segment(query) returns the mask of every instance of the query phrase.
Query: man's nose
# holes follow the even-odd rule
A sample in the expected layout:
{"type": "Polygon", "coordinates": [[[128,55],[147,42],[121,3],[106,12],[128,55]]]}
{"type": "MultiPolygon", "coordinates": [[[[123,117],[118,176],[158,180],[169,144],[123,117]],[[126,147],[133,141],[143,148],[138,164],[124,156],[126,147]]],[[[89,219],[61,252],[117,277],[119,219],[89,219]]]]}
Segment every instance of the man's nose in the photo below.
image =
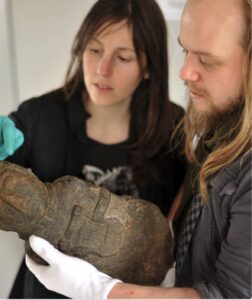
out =
{"type": "Polygon", "coordinates": [[[107,57],[102,57],[99,61],[97,65],[97,71],[96,69],[97,74],[104,77],[110,77],[113,71],[113,60],[111,58],[107,57]]]}
{"type": "Polygon", "coordinates": [[[189,55],[187,55],[184,60],[184,63],[179,73],[180,78],[184,81],[191,81],[195,82],[199,80],[200,76],[200,72],[198,64],[198,62],[196,62],[196,58],[193,57],[189,55]]]}

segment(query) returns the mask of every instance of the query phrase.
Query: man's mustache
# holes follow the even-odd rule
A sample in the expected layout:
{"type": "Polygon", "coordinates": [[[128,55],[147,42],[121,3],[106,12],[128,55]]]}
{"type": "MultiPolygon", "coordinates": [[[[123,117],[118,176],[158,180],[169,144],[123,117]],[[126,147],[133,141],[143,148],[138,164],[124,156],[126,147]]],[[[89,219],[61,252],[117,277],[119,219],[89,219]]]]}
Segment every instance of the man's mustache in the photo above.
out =
{"type": "Polygon", "coordinates": [[[185,81],[184,84],[190,92],[203,96],[207,96],[208,94],[204,89],[200,89],[195,86],[194,84],[187,81],[185,81]]]}

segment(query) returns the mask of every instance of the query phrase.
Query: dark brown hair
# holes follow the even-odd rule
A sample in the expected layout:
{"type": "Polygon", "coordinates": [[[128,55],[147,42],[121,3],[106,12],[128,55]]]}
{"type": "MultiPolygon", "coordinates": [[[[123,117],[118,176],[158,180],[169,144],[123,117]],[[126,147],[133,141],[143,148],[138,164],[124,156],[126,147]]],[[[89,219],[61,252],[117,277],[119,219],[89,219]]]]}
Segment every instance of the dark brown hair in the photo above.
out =
{"type": "MultiPolygon", "coordinates": [[[[82,66],[82,58],[83,52],[87,44],[90,40],[101,28],[104,24],[109,25],[125,20],[132,29],[133,35],[133,44],[141,67],[141,58],[144,53],[147,63],[147,70],[149,74],[149,79],[143,79],[134,93],[130,109],[134,128],[134,134],[131,149],[133,167],[142,166],[143,162],[147,161],[156,156],[167,141],[172,130],[170,103],[168,99],[168,60],[166,23],[159,7],[155,0],[98,0],[91,9],[82,23],[74,41],[72,49],[72,59],[66,77],[64,88],[68,99],[78,90],[86,91],[84,84],[82,66]]],[[[150,169],[148,173],[153,173],[150,169]]]]}

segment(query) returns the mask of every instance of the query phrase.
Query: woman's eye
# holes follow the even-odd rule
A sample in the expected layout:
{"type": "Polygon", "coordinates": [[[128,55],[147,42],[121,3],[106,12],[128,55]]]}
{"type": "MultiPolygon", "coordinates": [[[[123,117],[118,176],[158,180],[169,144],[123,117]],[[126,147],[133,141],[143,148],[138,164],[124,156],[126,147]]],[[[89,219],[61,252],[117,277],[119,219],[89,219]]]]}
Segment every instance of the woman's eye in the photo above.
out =
{"type": "Polygon", "coordinates": [[[96,48],[89,48],[89,51],[92,53],[96,54],[100,53],[100,50],[96,48]]]}
{"type": "Polygon", "coordinates": [[[131,60],[132,59],[121,56],[116,57],[121,61],[124,62],[130,62],[131,60]]]}

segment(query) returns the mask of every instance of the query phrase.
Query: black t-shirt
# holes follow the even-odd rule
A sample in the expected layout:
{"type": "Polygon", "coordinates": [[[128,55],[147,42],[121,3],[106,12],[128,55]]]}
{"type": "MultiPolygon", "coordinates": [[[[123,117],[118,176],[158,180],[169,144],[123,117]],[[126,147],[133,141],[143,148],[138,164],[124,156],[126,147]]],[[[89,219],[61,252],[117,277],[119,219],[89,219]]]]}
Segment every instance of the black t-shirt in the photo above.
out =
{"type": "MultiPolygon", "coordinates": [[[[135,182],[129,162],[128,151],[129,140],[115,145],[105,145],[97,142],[87,137],[85,130],[86,119],[90,116],[84,109],[80,95],[75,95],[75,97],[66,102],[63,90],[57,90],[36,98],[26,101],[19,106],[18,110],[10,115],[16,125],[24,134],[26,142],[7,160],[31,169],[40,180],[51,182],[64,175],[71,175],[91,181],[97,185],[102,185],[118,195],[128,194],[138,198],[144,199],[156,204],[165,216],[168,212],[172,201],[183,180],[185,172],[185,162],[171,154],[164,155],[157,160],[164,184],[146,180],[146,184],[139,185],[135,182]]],[[[22,264],[11,294],[10,298],[62,298],[64,297],[45,289],[29,271],[22,264]]],[[[177,105],[173,104],[175,110],[181,110],[177,105]]]]}

